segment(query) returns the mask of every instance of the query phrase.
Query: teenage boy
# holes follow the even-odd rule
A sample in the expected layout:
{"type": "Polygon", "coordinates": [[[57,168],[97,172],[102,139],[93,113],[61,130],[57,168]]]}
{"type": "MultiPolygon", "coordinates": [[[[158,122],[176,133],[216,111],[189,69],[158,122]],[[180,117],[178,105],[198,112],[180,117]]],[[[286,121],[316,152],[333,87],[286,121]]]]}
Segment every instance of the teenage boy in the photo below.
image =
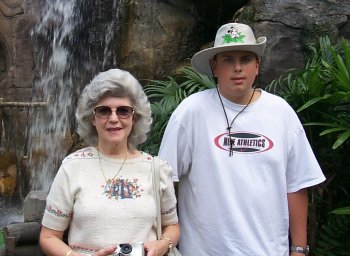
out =
{"type": "Polygon", "coordinates": [[[308,141],[303,128],[294,110],[281,98],[253,86],[258,73],[266,43],[266,36],[256,39],[251,28],[245,24],[230,23],[221,26],[217,32],[214,47],[197,52],[192,59],[192,66],[196,71],[217,78],[217,87],[191,95],[182,102],[171,116],[164,135],[159,154],[161,158],[166,160],[173,166],[175,179],[179,181],[178,188],[179,219],[181,228],[180,251],[184,256],[205,256],[224,255],[255,256],[300,256],[308,254],[307,238],[308,188],[324,181],[325,179],[308,141]],[[289,234],[292,240],[289,246],[289,234]]]}

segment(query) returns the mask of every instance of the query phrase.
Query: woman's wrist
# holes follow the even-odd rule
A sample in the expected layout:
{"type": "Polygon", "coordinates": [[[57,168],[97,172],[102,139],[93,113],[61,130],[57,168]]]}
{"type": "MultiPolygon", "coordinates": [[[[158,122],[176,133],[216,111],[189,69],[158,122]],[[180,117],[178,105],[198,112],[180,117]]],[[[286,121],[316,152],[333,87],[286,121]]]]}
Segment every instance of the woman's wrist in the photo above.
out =
{"type": "Polygon", "coordinates": [[[167,243],[168,251],[173,247],[173,243],[171,239],[169,237],[165,236],[161,236],[160,239],[161,240],[168,242],[167,243]]]}

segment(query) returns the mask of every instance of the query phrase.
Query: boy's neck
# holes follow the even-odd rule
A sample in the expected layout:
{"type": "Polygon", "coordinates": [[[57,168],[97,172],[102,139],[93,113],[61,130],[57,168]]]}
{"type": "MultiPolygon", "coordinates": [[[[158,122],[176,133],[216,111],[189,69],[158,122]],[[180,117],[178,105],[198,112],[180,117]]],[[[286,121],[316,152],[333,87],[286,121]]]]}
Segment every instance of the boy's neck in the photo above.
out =
{"type": "Polygon", "coordinates": [[[249,92],[243,95],[235,96],[231,96],[231,94],[228,98],[226,95],[222,95],[230,101],[236,104],[243,105],[251,104],[252,103],[258,100],[261,94],[261,90],[252,88],[249,92]]]}

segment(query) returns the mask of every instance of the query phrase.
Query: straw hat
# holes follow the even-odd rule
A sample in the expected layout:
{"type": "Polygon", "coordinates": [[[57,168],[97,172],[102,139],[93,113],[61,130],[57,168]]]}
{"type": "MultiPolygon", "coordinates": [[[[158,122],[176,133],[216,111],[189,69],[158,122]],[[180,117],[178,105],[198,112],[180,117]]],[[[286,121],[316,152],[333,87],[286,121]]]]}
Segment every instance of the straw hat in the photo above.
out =
{"type": "Polygon", "coordinates": [[[193,56],[191,62],[193,68],[197,71],[206,75],[212,76],[212,73],[210,65],[210,60],[217,54],[221,52],[230,51],[247,51],[255,53],[259,58],[261,58],[265,49],[266,43],[266,37],[260,37],[256,39],[252,30],[250,26],[244,24],[238,23],[229,23],[222,26],[218,29],[213,47],[200,51],[193,56]]]}

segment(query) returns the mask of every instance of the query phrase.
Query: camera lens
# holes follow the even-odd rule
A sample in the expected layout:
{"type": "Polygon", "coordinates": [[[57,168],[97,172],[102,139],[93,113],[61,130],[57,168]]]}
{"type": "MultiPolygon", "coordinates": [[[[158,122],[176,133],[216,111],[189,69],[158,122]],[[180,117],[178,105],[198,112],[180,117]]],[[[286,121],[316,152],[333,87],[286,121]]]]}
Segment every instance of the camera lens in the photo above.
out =
{"type": "Polygon", "coordinates": [[[120,252],[124,254],[129,254],[132,250],[132,246],[130,244],[126,243],[127,244],[120,244],[120,252]]]}

